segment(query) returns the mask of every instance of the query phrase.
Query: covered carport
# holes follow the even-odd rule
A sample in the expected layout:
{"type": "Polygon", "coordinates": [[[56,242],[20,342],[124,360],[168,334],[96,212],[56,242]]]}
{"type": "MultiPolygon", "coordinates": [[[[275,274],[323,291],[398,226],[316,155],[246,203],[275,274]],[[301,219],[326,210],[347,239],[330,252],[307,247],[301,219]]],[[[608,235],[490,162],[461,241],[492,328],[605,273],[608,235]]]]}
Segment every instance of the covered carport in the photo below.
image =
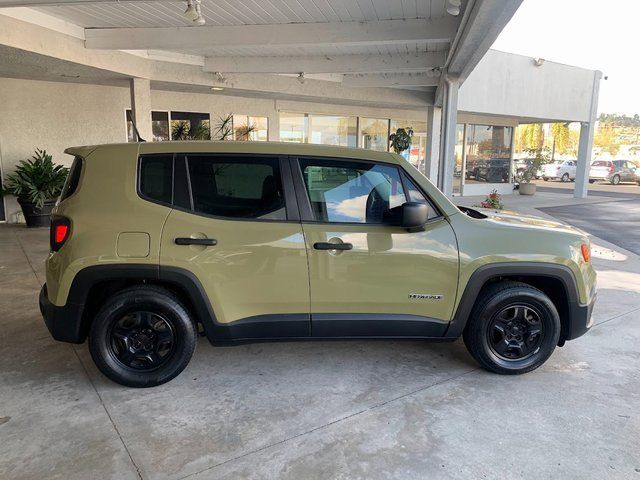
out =
{"type": "MultiPolygon", "coordinates": [[[[261,102],[269,123],[268,140],[280,141],[280,112],[288,110],[331,114],[348,110],[355,116],[408,118],[426,125],[426,149],[421,152],[425,172],[448,193],[447,172],[454,153],[453,135],[457,116],[458,90],[521,3],[517,0],[302,1],[240,2],[216,1],[0,0],[0,79],[19,79],[105,87],[84,93],[81,86],[74,105],[69,105],[68,95],[75,96],[72,88],[55,94],[53,86],[42,93],[50,105],[44,113],[29,96],[30,83],[9,85],[26,98],[15,108],[20,110],[18,124],[51,115],[48,128],[38,129],[35,135],[16,136],[15,119],[0,119],[3,169],[7,171],[36,145],[46,145],[63,159],[62,152],[67,145],[122,141],[122,129],[99,118],[108,112],[95,106],[101,99],[111,105],[122,104],[122,88],[128,88],[128,106],[142,138],[152,138],[152,112],[157,109],[161,95],[174,105],[181,101],[195,105],[216,104],[233,106],[261,102]],[[88,130],[86,120],[82,136],[64,117],[50,112],[72,111],[74,107],[103,128],[88,130]]],[[[17,206],[9,201],[9,213],[17,211],[17,206]]],[[[17,103],[17,96],[7,92],[8,99],[17,103]]]]}

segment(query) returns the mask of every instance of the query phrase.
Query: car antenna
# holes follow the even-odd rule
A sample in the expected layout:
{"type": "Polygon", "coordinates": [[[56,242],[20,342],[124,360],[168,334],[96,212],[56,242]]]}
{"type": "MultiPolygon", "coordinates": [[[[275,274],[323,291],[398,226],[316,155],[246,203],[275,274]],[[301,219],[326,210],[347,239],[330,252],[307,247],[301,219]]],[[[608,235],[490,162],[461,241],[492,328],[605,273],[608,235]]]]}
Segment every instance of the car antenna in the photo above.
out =
{"type": "Polygon", "coordinates": [[[127,115],[128,119],[132,124],[138,142],[146,142],[146,140],[141,137],[138,130],[134,120],[133,119],[131,110],[127,110],[127,115]]]}

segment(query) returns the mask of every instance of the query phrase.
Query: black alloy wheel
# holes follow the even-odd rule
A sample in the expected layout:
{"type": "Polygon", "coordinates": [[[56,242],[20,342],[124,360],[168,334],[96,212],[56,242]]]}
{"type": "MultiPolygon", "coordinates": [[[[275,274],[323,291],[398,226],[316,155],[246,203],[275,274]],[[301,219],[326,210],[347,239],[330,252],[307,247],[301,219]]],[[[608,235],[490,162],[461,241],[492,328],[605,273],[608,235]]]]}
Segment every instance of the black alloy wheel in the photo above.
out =
{"type": "Polygon", "coordinates": [[[540,313],[529,305],[514,304],[503,308],[493,319],[489,324],[487,333],[490,348],[497,356],[506,360],[520,360],[528,357],[539,351],[543,336],[543,326],[540,313]]]}

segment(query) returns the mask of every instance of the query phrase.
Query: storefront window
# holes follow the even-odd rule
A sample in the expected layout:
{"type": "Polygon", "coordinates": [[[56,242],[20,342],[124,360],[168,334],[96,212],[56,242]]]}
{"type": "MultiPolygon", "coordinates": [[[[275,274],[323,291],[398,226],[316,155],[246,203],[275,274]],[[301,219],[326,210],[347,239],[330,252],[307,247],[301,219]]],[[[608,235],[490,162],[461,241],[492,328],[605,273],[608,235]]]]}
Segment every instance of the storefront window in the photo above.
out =
{"type": "Polygon", "coordinates": [[[234,140],[241,141],[268,141],[268,118],[264,117],[241,115],[233,115],[234,140]]]}
{"type": "Polygon", "coordinates": [[[389,127],[389,119],[384,119],[364,118],[360,118],[360,146],[365,149],[380,151],[387,151],[388,147],[389,127]]]}
{"type": "Polygon", "coordinates": [[[462,181],[463,159],[464,133],[464,124],[457,124],[456,127],[455,137],[454,166],[452,187],[453,185],[453,194],[460,194],[462,190],[462,181]]]}
{"type": "Polygon", "coordinates": [[[185,112],[179,112],[171,111],[171,140],[188,140],[192,139],[203,140],[211,139],[210,124],[210,115],[207,113],[185,112]]]}
{"type": "Polygon", "coordinates": [[[307,143],[308,117],[306,114],[296,113],[290,113],[282,112],[280,115],[280,141],[287,142],[307,143]]]}
{"type": "Polygon", "coordinates": [[[466,134],[466,164],[465,177],[466,183],[484,182],[489,183],[505,183],[509,182],[511,151],[511,142],[513,131],[512,127],[480,125],[467,125],[466,134]]]}
{"type": "Polygon", "coordinates": [[[342,146],[356,147],[357,121],[356,117],[337,116],[321,115],[309,115],[310,119],[310,143],[319,144],[342,146]]]}
{"type": "Polygon", "coordinates": [[[152,111],[152,125],[153,141],[167,141],[170,139],[169,126],[169,112],[152,111]]]}
{"type": "Polygon", "coordinates": [[[390,122],[390,132],[392,133],[396,132],[398,128],[412,129],[414,133],[411,146],[409,149],[400,154],[407,159],[411,163],[419,170],[424,173],[425,169],[426,149],[426,122],[421,121],[392,119],[390,122]]]}

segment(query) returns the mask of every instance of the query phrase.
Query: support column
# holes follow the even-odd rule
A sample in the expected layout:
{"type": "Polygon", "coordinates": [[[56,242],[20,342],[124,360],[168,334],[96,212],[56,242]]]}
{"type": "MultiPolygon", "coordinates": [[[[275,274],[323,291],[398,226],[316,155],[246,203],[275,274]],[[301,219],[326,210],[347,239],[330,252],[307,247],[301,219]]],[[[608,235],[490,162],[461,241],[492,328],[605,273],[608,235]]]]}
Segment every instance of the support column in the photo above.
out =
{"type": "Polygon", "coordinates": [[[594,133],[597,111],[598,98],[600,81],[602,74],[600,71],[595,71],[594,74],[590,112],[590,121],[581,123],[575,183],[574,192],[574,198],[586,198],[588,191],[588,180],[590,167],[594,133]]]}
{"type": "Polygon", "coordinates": [[[455,161],[455,144],[456,140],[455,135],[456,130],[459,82],[458,78],[450,77],[446,76],[445,81],[446,85],[444,103],[444,119],[442,127],[442,158],[440,165],[439,186],[443,193],[448,196],[452,196],[453,191],[453,177],[455,161]]]}
{"type": "Polygon", "coordinates": [[[132,117],[141,138],[147,141],[153,141],[151,114],[151,104],[150,83],[150,79],[135,78],[131,78],[130,83],[131,105],[132,117]]]}
{"type": "Polygon", "coordinates": [[[436,185],[438,184],[438,174],[440,159],[441,131],[442,108],[434,106],[427,108],[427,135],[426,158],[424,163],[425,167],[425,174],[429,180],[436,185]]]}
{"type": "Polygon", "coordinates": [[[273,141],[275,142],[280,141],[280,119],[278,105],[277,100],[274,100],[274,108],[272,113],[268,117],[268,141],[273,141]]]}

